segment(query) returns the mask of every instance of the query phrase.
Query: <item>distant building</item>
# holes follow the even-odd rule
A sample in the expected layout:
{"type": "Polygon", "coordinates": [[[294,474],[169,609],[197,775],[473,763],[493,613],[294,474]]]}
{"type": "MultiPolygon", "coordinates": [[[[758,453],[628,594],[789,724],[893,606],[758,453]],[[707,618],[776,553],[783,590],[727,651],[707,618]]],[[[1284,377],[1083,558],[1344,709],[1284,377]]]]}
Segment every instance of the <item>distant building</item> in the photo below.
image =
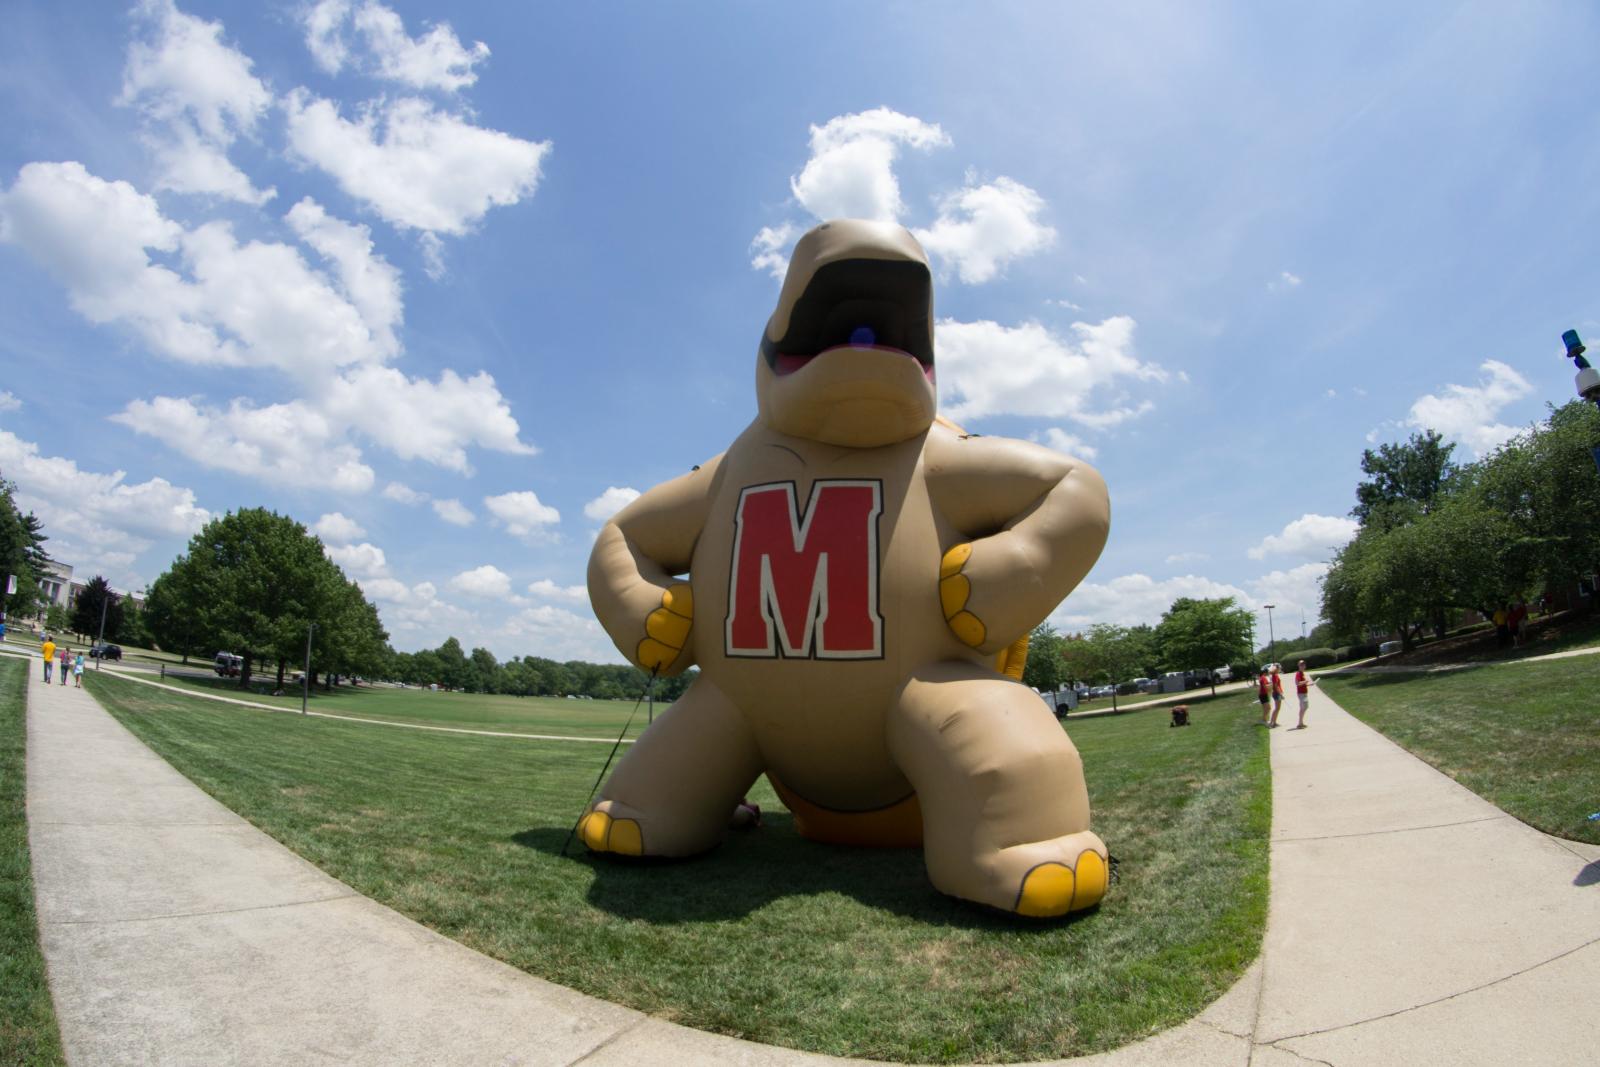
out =
{"type": "MultiPolygon", "coordinates": [[[[38,617],[41,622],[49,606],[59,606],[70,611],[87,583],[73,580],[74,566],[51,560],[46,566],[44,575],[39,578],[38,583],[41,594],[46,602],[38,617]]],[[[136,593],[125,592],[112,587],[112,592],[124,601],[133,604],[137,609],[143,610],[145,597],[143,591],[136,593]]]]}

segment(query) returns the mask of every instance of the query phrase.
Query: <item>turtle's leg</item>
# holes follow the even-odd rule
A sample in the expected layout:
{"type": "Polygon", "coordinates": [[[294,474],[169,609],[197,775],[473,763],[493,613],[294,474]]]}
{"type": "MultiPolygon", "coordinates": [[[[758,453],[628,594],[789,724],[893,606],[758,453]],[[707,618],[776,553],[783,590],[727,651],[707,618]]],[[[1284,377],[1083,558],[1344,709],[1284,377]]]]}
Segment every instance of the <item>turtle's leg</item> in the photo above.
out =
{"type": "Polygon", "coordinates": [[[719,689],[702,675],[647,729],[622,760],[581,822],[577,833],[591,850],[638,856],[686,856],[705,851],[721,841],[734,808],[763,769],[762,759],[743,716],[719,689]]]}
{"type": "Polygon", "coordinates": [[[1049,710],[1031,689],[971,662],[938,662],[918,670],[904,683],[887,725],[891,755],[915,788],[923,809],[925,857],[930,878],[941,892],[1029,916],[1056,916],[1095,905],[1104,894],[1108,880],[1105,844],[1089,829],[1089,803],[1079,755],[1049,710]]]}

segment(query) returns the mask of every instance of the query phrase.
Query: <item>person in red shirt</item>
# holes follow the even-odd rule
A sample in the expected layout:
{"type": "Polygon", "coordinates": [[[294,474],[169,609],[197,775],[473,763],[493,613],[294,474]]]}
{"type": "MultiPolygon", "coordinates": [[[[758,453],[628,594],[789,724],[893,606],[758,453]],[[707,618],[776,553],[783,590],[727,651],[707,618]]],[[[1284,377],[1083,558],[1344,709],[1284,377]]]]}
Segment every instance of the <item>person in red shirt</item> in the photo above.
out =
{"type": "Polygon", "coordinates": [[[1306,664],[1305,660],[1300,660],[1295,676],[1295,681],[1299,704],[1299,718],[1297,729],[1308,728],[1305,720],[1309,704],[1309,686],[1315,682],[1306,671],[1306,664]]]}
{"type": "Polygon", "coordinates": [[[1271,691],[1272,707],[1269,727],[1274,728],[1278,727],[1278,718],[1284,698],[1283,683],[1280,666],[1276,664],[1271,664],[1271,691]]]}
{"type": "Polygon", "coordinates": [[[1267,671],[1264,667],[1259,674],[1257,681],[1258,691],[1258,698],[1262,711],[1262,725],[1270,725],[1269,713],[1270,690],[1271,682],[1267,671]]]}

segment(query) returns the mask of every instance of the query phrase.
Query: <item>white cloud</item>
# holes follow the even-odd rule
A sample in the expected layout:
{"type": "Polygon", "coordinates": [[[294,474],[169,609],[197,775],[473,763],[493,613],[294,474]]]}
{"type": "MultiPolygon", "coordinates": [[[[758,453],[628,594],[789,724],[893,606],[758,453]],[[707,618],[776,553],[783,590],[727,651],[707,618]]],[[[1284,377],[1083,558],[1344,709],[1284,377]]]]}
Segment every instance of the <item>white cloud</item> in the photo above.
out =
{"type": "Polygon", "coordinates": [[[588,602],[588,589],[583,585],[561,586],[549,579],[539,579],[526,586],[529,593],[538,598],[550,600],[561,600],[575,602],[588,602]]]}
{"type": "Polygon", "coordinates": [[[325,543],[338,544],[347,544],[365,536],[366,531],[354,520],[338,512],[324,513],[311,528],[312,532],[322,539],[325,543]]]}
{"type": "Polygon", "coordinates": [[[202,466],[242,474],[276,484],[344,493],[361,493],[370,490],[375,481],[373,470],[362,462],[358,448],[341,440],[339,430],[323,415],[300,401],[257,407],[236,398],[226,410],[198,404],[187,398],[157,397],[150,401],[134,400],[110,419],[158,440],[202,466]]]}
{"type": "Polygon", "coordinates": [[[357,367],[327,384],[318,399],[328,413],[341,423],[358,429],[402,459],[420,459],[464,474],[471,471],[465,450],[468,444],[507,454],[532,455],[538,450],[519,440],[519,426],[492,376],[484,371],[465,379],[449,368],[444,370],[437,381],[411,378],[394,368],[370,365],[357,367]]]}
{"type": "Polygon", "coordinates": [[[1275,293],[1286,292],[1301,286],[1303,282],[1302,278],[1288,271],[1282,271],[1277,278],[1267,283],[1267,290],[1275,293]]]}
{"type": "Polygon", "coordinates": [[[601,495],[585,504],[583,510],[586,517],[597,522],[605,522],[640,497],[640,492],[630,487],[612,487],[607,488],[601,495]]]}
{"type": "Polygon", "coordinates": [[[457,499],[434,499],[431,505],[436,514],[443,520],[451,524],[464,527],[471,525],[475,522],[476,516],[457,499]]]}
{"type": "Polygon", "coordinates": [[[1164,562],[1171,564],[1202,561],[1209,559],[1208,553],[1190,551],[1166,555],[1164,562]]]}
{"type": "Polygon", "coordinates": [[[1249,582],[1254,599],[1243,604],[1256,610],[1258,619],[1255,634],[1258,649],[1265,646],[1271,636],[1298,637],[1302,613],[1309,628],[1320,621],[1321,603],[1320,581],[1330,566],[1325,562],[1313,562],[1300,565],[1286,571],[1273,571],[1249,582]],[[1274,609],[1269,620],[1262,606],[1268,603],[1273,604],[1274,609]]]}
{"type": "Polygon", "coordinates": [[[430,496],[426,493],[417,491],[400,482],[392,481],[386,485],[381,494],[385,498],[407,505],[415,505],[427,501],[430,496]]]}
{"type": "Polygon", "coordinates": [[[258,205],[275,195],[273,190],[257,190],[225,154],[237,136],[250,134],[273,101],[272,93],[251,71],[252,60],[221,41],[222,25],[180,12],[170,0],[145,0],[134,9],[145,35],[130,44],[118,103],[137,107],[146,122],[146,138],[161,168],[158,189],[215,195],[258,205]]]}
{"type": "Polygon", "coordinates": [[[559,661],[578,659],[593,662],[620,662],[621,658],[595,619],[553,605],[538,605],[524,608],[510,617],[493,632],[497,644],[548,657],[559,661]]]}
{"type": "Polygon", "coordinates": [[[791,190],[799,204],[819,219],[844,217],[896,221],[904,210],[892,165],[902,145],[923,151],[950,144],[950,138],[936,125],[882,107],[863,112],[834,117],[822,126],[810,127],[811,156],[799,175],[791,179],[791,190]]]}
{"type": "Polygon", "coordinates": [[[1108,623],[1121,625],[1156,624],[1177,597],[1207,598],[1234,597],[1241,606],[1249,606],[1252,596],[1238,586],[1195,575],[1185,575],[1158,581],[1140,572],[1115,578],[1105,583],[1086,582],[1080,585],[1049,618],[1058,629],[1077,631],[1096,623],[1108,623]]]}
{"type": "Polygon", "coordinates": [[[1481,376],[1477,386],[1447,385],[1440,395],[1426,394],[1412,404],[1405,426],[1436,431],[1447,438],[1464,444],[1480,457],[1491,451],[1518,432],[1518,428],[1495,421],[1503,409],[1534,391],[1529,382],[1509,365],[1495,360],[1485,360],[1480,366],[1481,376]]]}
{"type": "Polygon", "coordinates": [[[186,538],[199,530],[211,515],[196,503],[194,491],[176,486],[159,477],[135,484],[127,484],[125,472],[97,473],[80,469],[74,459],[42,455],[38,446],[0,429],[0,472],[16,483],[18,506],[39,516],[50,539],[47,549],[52,555],[89,570],[104,569],[129,588],[142,583],[128,571],[135,557],[159,538],[186,538]]]}
{"type": "Polygon", "coordinates": [[[752,267],[767,271],[780,281],[787,271],[788,256],[787,247],[801,233],[801,227],[793,223],[786,222],[774,227],[763,227],[752,241],[750,247],[752,267]]]}
{"type": "Polygon", "coordinates": [[[14,395],[8,391],[0,390],[0,412],[18,411],[22,406],[22,402],[14,395]]]}
{"type": "Polygon", "coordinates": [[[331,216],[311,198],[305,197],[284,216],[298,236],[336,270],[343,291],[374,333],[378,352],[384,355],[393,355],[400,347],[393,332],[404,316],[399,272],[383,257],[375,253],[369,229],[365,226],[348,223],[331,216]]]}
{"type": "Polygon", "coordinates": [[[931,228],[913,231],[928,252],[952,263],[964,283],[979,284],[993,279],[1012,260],[1044,250],[1054,243],[1057,231],[1038,220],[1046,204],[1034,190],[1003,176],[990,183],[976,186],[970,176],[966,186],[942,198],[937,219],[931,228]]]}
{"type": "Polygon", "coordinates": [[[341,545],[324,545],[325,555],[356,580],[387,578],[389,574],[386,555],[382,549],[370,543],[364,542],[359,544],[341,545]]]}
{"type": "Polygon", "coordinates": [[[382,359],[392,353],[392,335],[385,339],[386,322],[371,323],[290,245],[253,241],[240,245],[226,222],[210,222],[190,231],[162,216],[156,201],[125,182],[99,179],[77,162],[25,164],[11,188],[0,193],[0,238],[21,247],[68,288],[73,308],[95,324],[118,324],[132,329],[158,354],[191,363],[272,366],[292,374],[322,377],[334,368],[361,360],[382,359]],[[190,276],[150,260],[149,249],[180,261],[190,276]]]}
{"type": "Polygon", "coordinates": [[[375,0],[369,0],[353,11],[349,0],[324,0],[301,13],[306,32],[306,43],[319,65],[330,74],[338,74],[353,53],[344,31],[346,24],[360,35],[375,66],[374,75],[422,89],[439,89],[450,93],[475,83],[477,75],[473,67],[489,57],[489,46],[477,41],[470,49],[463,46],[448,23],[439,23],[418,39],[409,37],[399,14],[375,0]]]}
{"type": "Polygon", "coordinates": [[[551,143],[522,140],[502,132],[475,126],[458,116],[439,110],[426,100],[408,97],[371,103],[354,122],[343,119],[336,104],[296,88],[285,100],[289,149],[296,157],[329,173],[343,189],[397,227],[457,235],[467,232],[491,207],[514,204],[533,193],[541,174],[541,163],[551,143]]]}
{"type": "Polygon", "coordinates": [[[1034,441],[1042,443],[1059,452],[1092,461],[1097,455],[1098,450],[1080,438],[1057,427],[1048,427],[1041,436],[1036,433],[1029,438],[1034,441]]]}
{"type": "Polygon", "coordinates": [[[464,594],[482,598],[508,598],[511,594],[510,578],[507,574],[493,565],[486,564],[458,574],[450,580],[450,587],[464,594]]]}
{"type": "Polygon", "coordinates": [[[1151,409],[1148,400],[1132,406],[1120,401],[1108,406],[1099,395],[1128,381],[1165,381],[1169,374],[1156,364],[1140,362],[1133,350],[1134,319],[1117,315],[1098,324],[1072,323],[1072,338],[1063,338],[1035,321],[1011,328],[991,321],[963,322],[940,320],[936,328],[937,367],[945,414],[955,420],[1001,414],[1070,419],[1093,428],[1113,425],[1151,409]]]}
{"type": "Polygon", "coordinates": [[[560,522],[559,510],[542,503],[533,491],[518,491],[484,498],[484,503],[498,524],[502,524],[511,535],[527,539],[536,539],[545,535],[545,528],[560,522]]]}
{"type": "Polygon", "coordinates": [[[1267,536],[1256,546],[1248,550],[1249,558],[1258,560],[1270,555],[1293,555],[1315,560],[1322,560],[1349,541],[1357,532],[1359,524],[1352,519],[1308,513],[1288,523],[1280,533],[1267,536]]]}

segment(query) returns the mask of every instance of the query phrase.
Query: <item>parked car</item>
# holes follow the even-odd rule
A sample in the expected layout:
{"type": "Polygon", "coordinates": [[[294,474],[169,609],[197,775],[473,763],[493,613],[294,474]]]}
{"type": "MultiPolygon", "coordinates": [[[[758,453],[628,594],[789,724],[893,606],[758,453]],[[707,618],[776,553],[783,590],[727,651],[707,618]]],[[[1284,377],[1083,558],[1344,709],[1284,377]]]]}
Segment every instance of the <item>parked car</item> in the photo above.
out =
{"type": "Polygon", "coordinates": [[[91,646],[88,653],[91,658],[100,658],[104,660],[120,661],[122,657],[121,647],[114,644],[106,643],[91,646]]]}
{"type": "Polygon", "coordinates": [[[1231,665],[1223,665],[1213,670],[1212,674],[1218,684],[1225,683],[1231,681],[1233,677],[1231,665]]]}
{"type": "Polygon", "coordinates": [[[1401,651],[1403,646],[1401,641],[1388,641],[1380,644],[1378,650],[1380,656],[1393,654],[1401,651]]]}
{"type": "Polygon", "coordinates": [[[218,651],[214,659],[214,670],[221,677],[235,677],[241,674],[243,663],[243,656],[231,653],[218,651]]]}
{"type": "Polygon", "coordinates": [[[1137,692],[1147,693],[1155,692],[1159,687],[1159,682],[1155,679],[1143,677],[1133,679],[1132,683],[1137,692]]]}
{"type": "Polygon", "coordinates": [[[1089,695],[1094,698],[1098,698],[1110,696],[1114,693],[1115,687],[1108,685],[1094,687],[1089,691],[1089,695]]]}

